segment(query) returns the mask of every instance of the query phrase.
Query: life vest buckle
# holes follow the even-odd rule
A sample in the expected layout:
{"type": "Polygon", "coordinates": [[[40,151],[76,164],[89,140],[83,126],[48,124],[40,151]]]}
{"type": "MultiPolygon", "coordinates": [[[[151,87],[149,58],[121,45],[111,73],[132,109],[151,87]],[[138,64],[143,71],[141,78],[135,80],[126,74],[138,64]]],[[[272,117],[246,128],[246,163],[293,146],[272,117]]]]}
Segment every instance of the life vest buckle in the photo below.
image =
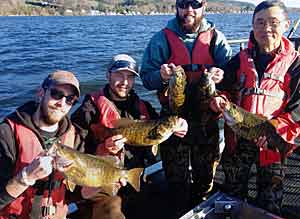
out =
{"type": "Polygon", "coordinates": [[[47,205],[49,206],[44,206],[40,207],[42,208],[42,217],[45,217],[53,215],[56,213],[56,206],[52,205],[47,205]]]}

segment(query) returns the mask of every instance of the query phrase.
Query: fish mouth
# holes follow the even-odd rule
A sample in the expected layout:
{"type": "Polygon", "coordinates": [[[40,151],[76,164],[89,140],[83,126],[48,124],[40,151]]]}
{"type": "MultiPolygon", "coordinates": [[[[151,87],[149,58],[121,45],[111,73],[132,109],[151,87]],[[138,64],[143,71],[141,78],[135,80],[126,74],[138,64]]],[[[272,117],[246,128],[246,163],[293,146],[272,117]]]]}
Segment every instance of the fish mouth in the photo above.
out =
{"type": "Polygon", "coordinates": [[[225,108],[223,115],[227,125],[230,126],[232,126],[236,124],[237,122],[235,120],[225,108]]]}
{"type": "Polygon", "coordinates": [[[56,167],[59,171],[63,172],[67,170],[72,166],[73,162],[74,161],[70,160],[60,157],[59,157],[55,159],[55,163],[56,167]]]}

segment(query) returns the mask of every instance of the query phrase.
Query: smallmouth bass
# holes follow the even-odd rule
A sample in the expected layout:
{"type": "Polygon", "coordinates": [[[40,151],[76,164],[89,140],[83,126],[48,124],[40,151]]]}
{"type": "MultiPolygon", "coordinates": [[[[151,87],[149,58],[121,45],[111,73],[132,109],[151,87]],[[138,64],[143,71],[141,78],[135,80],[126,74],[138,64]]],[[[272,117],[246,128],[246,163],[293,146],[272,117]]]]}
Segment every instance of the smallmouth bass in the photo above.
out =
{"type": "MultiPolygon", "coordinates": [[[[268,143],[268,148],[274,150],[278,149],[282,157],[282,158],[288,154],[292,148],[291,144],[288,143],[277,133],[276,128],[277,124],[275,119],[268,120],[268,119],[264,117],[247,111],[241,107],[229,101],[227,101],[223,114],[226,124],[239,136],[247,140],[252,141],[259,138],[259,137],[266,136],[268,143]]],[[[210,99],[210,97],[214,97],[218,96],[214,81],[211,79],[212,73],[208,72],[202,74],[200,80],[198,87],[201,95],[203,98],[210,99]]]]}
{"type": "Polygon", "coordinates": [[[162,118],[155,120],[142,120],[120,119],[113,122],[115,128],[97,127],[96,133],[100,137],[104,139],[111,136],[120,134],[127,139],[126,144],[136,146],[145,146],[156,145],[161,143],[169,138],[180,126],[180,122],[179,117],[175,116],[170,116],[162,118]]]}
{"type": "Polygon", "coordinates": [[[239,136],[248,140],[252,141],[262,136],[266,136],[268,143],[268,148],[274,150],[278,149],[282,157],[286,156],[288,152],[292,149],[292,145],[288,143],[277,133],[276,129],[277,123],[276,119],[269,120],[262,116],[251,113],[236,105],[230,102],[227,102],[225,109],[223,113],[226,124],[239,136]]]}
{"type": "Polygon", "coordinates": [[[168,90],[169,94],[168,93],[169,103],[169,107],[172,114],[174,114],[178,115],[182,110],[185,100],[185,90],[187,82],[187,78],[184,69],[180,66],[176,66],[176,67],[171,70],[173,70],[173,74],[169,82],[168,90]]]}
{"type": "Polygon", "coordinates": [[[104,191],[111,195],[116,194],[116,182],[119,182],[120,178],[125,178],[138,192],[140,187],[140,178],[143,168],[136,168],[129,170],[127,170],[121,167],[113,156],[97,156],[80,152],[56,142],[54,145],[54,153],[58,156],[64,159],[72,161],[72,163],[65,168],[62,172],[66,179],[66,183],[67,187],[70,191],[73,191],[76,185],[94,187],[102,187],[104,191]]]}

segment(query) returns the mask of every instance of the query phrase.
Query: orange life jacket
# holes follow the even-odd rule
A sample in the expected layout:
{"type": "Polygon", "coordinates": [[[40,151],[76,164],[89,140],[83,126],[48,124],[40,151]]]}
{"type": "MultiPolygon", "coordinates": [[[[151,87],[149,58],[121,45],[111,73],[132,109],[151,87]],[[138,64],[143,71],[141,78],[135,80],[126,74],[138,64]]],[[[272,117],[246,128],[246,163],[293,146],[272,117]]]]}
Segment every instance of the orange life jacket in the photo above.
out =
{"type": "MultiPolygon", "coordinates": [[[[34,132],[28,128],[11,120],[7,119],[8,122],[15,134],[16,144],[18,148],[18,154],[19,154],[14,171],[14,176],[26,166],[32,162],[40,153],[44,151],[40,142],[38,138],[34,132]]],[[[30,186],[17,198],[0,211],[0,219],[10,219],[13,215],[13,218],[30,219],[30,215],[32,208],[32,203],[37,191],[37,190],[34,186],[30,186]]],[[[62,183],[63,177],[59,172],[55,171],[52,181],[53,185],[53,190],[51,190],[51,201],[54,206],[56,206],[56,209],[68,209],[64,207],[65,185],[62,183]]],[[[69,146],[73,148],[75,139],[75,130],[73,126],[73,127],[60,138],[62,143],[69,146]]],[[[41,207],[45,205],[48,200],[48,190],[46,189],[43,193],[43,197],[41,201],[41,207]]],[[[49,219],[53,218],[50,215],[49,219]]]]}
{"type": "MultiPolygon", "coordinates": [[[[176,65],[180,65],[184,66],[187,77],[188,82],[191,83],[197,82],[201,74],[205,69],[204,64],[213,64],[214,61],[210,53],[210,46],[215,30],[213,29],[200,33],[199,33],[198,37],[195,42],[192,52],[192,57],[188,49],[180,38],[171,30],[165,27],[164,32],[167,40],[169,44],[170,50],[171,55],[166,64],[174,63],[176,65]]],[[[164,107],[168,102],[168,97],[164,95],[164,92],[158,94],[160,102],[164,107]]]]}
{"type": "MultiPolygon", "coordinates": [[[[113,126],[112,121],[116,120],[121,118],[121,117],[114,103],[109,100],[109,99],[105,97],[104,92],[105,91],[101,90],[97,93],[93,93],[92,92],[91,97],[93,101],[96,105],[100,113],[99,114],[98,122],[91,125],[91,129],[96,137],[99,143],[103,142],[106,135],[102,132],[105,131],[105,127],[112,128],[113,128],[113,126]]],[[[146,120],[150,119],[150,115],[149,114],[146,106],[144,102],[140,100],[138,100],[138,107],[141,114],[146,120]]]]}
{"type": "MultiPolygon", "coordinates": [[[[242,107],[248,111],[265,117],[269,119],[275,118],[283,113],[291,94],[290,89],[290,82],[291,78],[288,72],[289,68],[296,59],[298,55],[290,41],[283,37],[282,42],[282,50],[275,57],[267,67],[263,76],[260,80],[255,67],[254,61],[251,56],[252,45],[249,41],[249,48],[240,52],[240,68],[237,74],[238,81],[243,81],[241,94],[239,102],[242,107]]],[[[280,160],[280,154],[271,150],[260,151],[260,165],[264,166],[280,160]]],[[[286,141],[285,136],[282,136],[286,141]]],[[[280,130],[280,127],[276,128],[280,130]]]]}

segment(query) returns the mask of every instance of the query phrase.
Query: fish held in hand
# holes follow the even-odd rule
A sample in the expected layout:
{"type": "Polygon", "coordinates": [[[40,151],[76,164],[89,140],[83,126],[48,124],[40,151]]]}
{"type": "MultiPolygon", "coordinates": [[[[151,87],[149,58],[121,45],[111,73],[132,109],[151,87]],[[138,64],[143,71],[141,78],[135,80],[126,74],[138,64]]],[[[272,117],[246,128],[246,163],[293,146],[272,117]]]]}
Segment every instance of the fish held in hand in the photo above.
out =
{"type": "MultiPolygon", "coordinates": [[[[277,133],[276,128],[277,124],[275,119],[268,120],[268,119],[262,116],[251,113],[231,102],[227,101],[223,114],[226,124],[239,136],[250,141],[260,138],[258,137],[266,136],[268,143],[268,148],[274,150],[278,150],[283,158],[287,155],[287,153],[291,150],[292,146],[287,142],[277,133]]],[[[200,78],[198,86],[198,91],[203,99],[208,99],[214,96],[218,96],[214,81],[212,79],[213,73],[208,71],[203,73],[200,78]]]]}
{"type": "Polygon", "coordinates": [[[110,156],[96,156],[88,154],[82,153],[73,149],[58,143],[54,144],[56,156],[61,158],[67,160],[71,161],[67,167],[61,170],[66,179],[66,185],[69,190],[73,191],[76,185],[94,187],[101,187],[107,193],[111,195],[116,194],[116,187],[117,189],[121,186],[116,185],[120,179],[126,179],[138,192],[140,187],[140,177],[144,168],[136,168],[129,170],[123,169],[114,157],[110,156]]]}
{"type": "Polygon", "coordinates": [[[170,116],[155,120],[138,120],[122,119],[114,121],[114,127],[117,127],[110,130],[110,136],[119,134],[127,139],[126,144],[137,146],[143,146],[156,145],[161,143],[166,140],[180,127],[181,123],[179,117],[175,116],[170,116]]]}
{"type": "Polygon", "coordinates": [[[276,128],[277,124],[275,119],[268,120],[268,119],[262,116],[251,113],[236,105],[228,101],[226,105],[225,109],[223,113],[226,124],[239,136],[250,141],[257,139],[262,136],[266,136],[268,143],[268,148],[274,150],[278,149],[282,157],[282,158],[286,156],[288,152],[292,149],[292,145],[288,143],[277,133],[276,128]]]}
{"type": "Polygon", "coordinates": [[[177,66],[172,69],[173,70],[173,74],[169,82],[168,90],[169,94],[168,93],[169,103],[169,108],[171,112],[171,113],[176,114],[178,115],[181,111],[183,107],[185,100],[185,90],[187,82],[187,78],[184,70],[181,66],[177,66]]]}

